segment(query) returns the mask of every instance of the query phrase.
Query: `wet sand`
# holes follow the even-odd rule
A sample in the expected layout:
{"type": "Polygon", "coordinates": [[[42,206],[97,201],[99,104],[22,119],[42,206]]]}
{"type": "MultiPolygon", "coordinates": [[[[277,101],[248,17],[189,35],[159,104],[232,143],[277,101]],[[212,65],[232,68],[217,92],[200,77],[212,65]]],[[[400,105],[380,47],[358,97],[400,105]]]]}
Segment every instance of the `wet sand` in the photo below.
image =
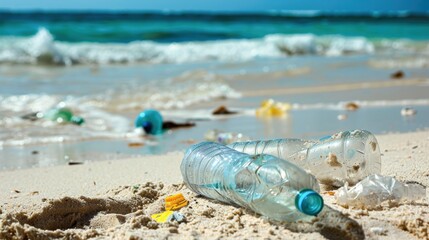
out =
{"type": "MultiPolygon", "coordinates": [[[[268,239],[429,239],[429,216],[427,199],[416,203],[398,204],[382,204],[381,210],[373,211],[358,209],[346,209],[336,204],[332,192],[322,191],[326,205],[321,214],[310,222],[290,223],[271,223],[262,217],[247,210],[215,202],[195,195],[183,185],[179,168],[183,152],[175,152],[157,156],[149,156],[123,160],[86,163],[82,165],[62,166],[10,171],[5,171],[0,174],[0,200],[2,204],[0,212],[0,239],[49,239],[58,238],[81,239],[97,238],[118,239],[216,239],[220,238],[237,239],[251,238],[268,239]],[[164,197],[179,192],[183,193],[190,204],[179,211],[186,216],[186,222],[159,224],[149,218],[151,214],[163,211],[164,197]]],[[[429,184],[429,131],[409,133],[381,135],[377,136],[382,154],[382,174],[395,177],[404,181],[416,181],[426,186],[429,184]]]]}

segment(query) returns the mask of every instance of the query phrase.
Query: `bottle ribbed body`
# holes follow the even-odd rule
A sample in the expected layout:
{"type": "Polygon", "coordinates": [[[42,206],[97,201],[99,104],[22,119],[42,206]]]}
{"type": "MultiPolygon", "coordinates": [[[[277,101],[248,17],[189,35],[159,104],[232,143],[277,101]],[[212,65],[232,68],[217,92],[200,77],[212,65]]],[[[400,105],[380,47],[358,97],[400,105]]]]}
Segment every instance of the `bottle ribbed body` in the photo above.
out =
{"type": "Polygon", "coordinates": [[[317,181],[312,175],[307,173],[302,169],[289,162],[280,159],[271,155],[264,154],[256,155],[250,155],[236,151],[223,145],[211,142],[204,142],[192,146],[187,150],[181,165],[181,171],[185,183],[190,189],[196,193],[216,200],[249,208],[256,212],[272,219],[279,220],[293,221],[307,217],[309,216],[297,209],[296,202],[297,197],[301,191],[311,189],[320,198],[317,207],[317,214],[323,206],[323,200],[316,192],[320,190],[317,181]]]}
{"type": "Polygon", "coordinates": [[[381,169],[380,150],[376,138],[370,132],[363,130],[357,130],[353,131],[345,131],[317,141],[310,141],[298,139],[279,139],[263,141],[259,141],[241,142],[227,145],[235,150],[250,154],[271,154],[282,159],[286,159],[303,168],[309,171],[325,184],[341,186],[346,181],[352,184],[356,183],[360,180],[372,174],[379,174],[381,169]]]}

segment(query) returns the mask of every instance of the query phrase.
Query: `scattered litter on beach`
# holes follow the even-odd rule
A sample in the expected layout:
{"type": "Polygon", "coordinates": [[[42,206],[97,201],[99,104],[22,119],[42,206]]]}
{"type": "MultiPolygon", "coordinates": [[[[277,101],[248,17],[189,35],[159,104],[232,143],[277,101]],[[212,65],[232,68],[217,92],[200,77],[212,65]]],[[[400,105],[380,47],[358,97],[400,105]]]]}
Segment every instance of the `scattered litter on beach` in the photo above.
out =
{"type": "Polygon", "coordinates": [[[50,120],[54,122],[56,122],[60,124],[71,123],[77,125],[81,125],[86,122],[85,121],[82,117],[74,115],[73,111],[70,109],[66,107],[64,102],[60,102],[62,103],[59,103],[57,108],[53,108],[43,112],[34,112],[26,114],[20,117],[23,119],[32,121],[36,121],[40,119],[50,120]]]}
{"type": "Polygon", "coordinates": [[[171,221],[173,218],[173,211],[165,211],[163,212],[150,215],[152,216],[150,217],[158,223],[163,223],[171,221]]]}
{"type": "Polygon", "coordinates": [[[192,122],[188,122],[180,123],[172,121],[164,121],[162,125],[162,127],[164,130],[168,130],[180,128],[185,128],[194,127],[196,124],[192,122]]]}
{"type": "Polygon", "coordinates": [[[188,205],[188,200],[185,199],[182,193],[178,193],[178,194],[171,195],[165,198],[165,209],[168,210],[177,210],[183,207],[188,205]]]}
{"type": "Polygon", "coordinates": [[[286,115],[288,111],[290,111],[292,107],[290,103],[275,102],[273,99],[269,99],[263,101],[260,106],[256,111],[256,116],[261,117],[282,117],[286,115]]]}
{"type": "Polygon", "coordinates": [[[357,103],[353,102],[350,102],[345,105],[345,109],[349,111],[357,111],[355,110],[359,109],[359,105],[357,103]]]}
{"type": "Polygon", "coordinates": [[[388,230],[381,227],[373,227],[369,229],[371,230],[370,231],[376,235],[386,236],[388,231],[386,231],[388,230]]]}
{"type": "Polygon", "coordinates": [[[388,206],[397,205],[400,203],[417,201],[426,197],[426,190],[424,186],[418,183],[410,182],[406,183],[398,181],[394,177],[378,175],[376,174],[367,177],[358,183],[353,187],[349,188],[347,182],[344,187],[340,188],[335,195],[338,204],[345,207],[351,207],[370,210],[380,208],[382,207],[382,203],[387,202],[388,206]]]}
{"type": "Polygon", "coordinates": [[[175,220],[180,223],[181,222],[185,221],[186,218],[182,213],[175,211],[174,210],[173,215],[174,220],[175,220]]]}
{"type": "Polygon", "coordinates": [[[69,164],[67,165],[80,165],[84,163],[82,162],[77,162],[71,161],[67,163],[69,164]]]}
{"type": "Polygon", "coordinates": [[[159,135],[163,133],[163,118],[161,114],[158,110],[152,109],[146,109],[137,115],[134,125],[135,125],[135,128],[140,128],[144,129],[145,133],[155,135],[159,135]]]}
{"type": "Polygon", "coordinates": [[[402,108],[401,111],[401,115],[404,116],[410,116],[418,114],[416,113],[418,112],[414,109],[409,107],[404,107],[406,108],[402,108]]]}
{"type": "Polygon", "coordinates": [[[337,119],[341,121],[342,120],[346,120],[348,117],[348,115],[344,114],[339,114],[337,117],[337,119]]]}
{"type": "Polygon", "coordinates": [[[390,78],[393,79],[400,79],[404,77],[405,75],[403,71],[399,70],[395,72],[390,75],[390,78]]]}
{"type": "Polygon", "coordinates": [[[248,137],[241,133],[228,132],[224,132],[217,130],[209,130],[204,136],[205,139],[209,141],[216,142],[223,144],[230,144],[236,142],[243,142],[248,141],[251,139],[248,137]]]}
{"type": "Polygon", "coordinates": [[[154,220],[158,223],[163,223],[176,221],[180,223],[181,222],[185,221],[186,217],[181,213],[176,211],[165,211],[160,213],[154,214],[152,214],[151,217],[154,220]]]}
{"type": "Polygon", "coordinates": [[[128,143],[128,146],[131,147],[140,147],[144,146],[144,143],[134,142],[128,143]]]}
{"type": "Polygon", "coordinates": [[[232,111],[227,108],[227,107],[222,105],[222,106],[219,107],[214,110],[213,110],[212,114],[215,115],[229,115],[238,113],[236,111],[232,111]]]}

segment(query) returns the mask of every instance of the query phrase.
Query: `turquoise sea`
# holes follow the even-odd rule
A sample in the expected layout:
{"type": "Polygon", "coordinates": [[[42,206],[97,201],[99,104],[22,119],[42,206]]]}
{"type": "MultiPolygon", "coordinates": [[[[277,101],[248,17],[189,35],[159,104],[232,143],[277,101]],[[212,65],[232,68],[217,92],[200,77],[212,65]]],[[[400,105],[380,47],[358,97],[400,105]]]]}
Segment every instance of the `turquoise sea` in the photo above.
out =
{"type": "Polygon", "coordinates": [[[343,130],[362,128],[377,133],[413,131],[429,128],[429,14],[408,12],[364,13],[312,12],[221,13],[207,12],[40,12],[12,12],[0,9],[0,169],[50,166],[75,161],[80,162],[111,159],[120,159],[147,154],[156,154],[185,149],[190,143],[204,140],[204,134],[213,129],[241,133],[253,139],[286,137],[317,138],[343,130]],[[154,108],[161,111],[165,119],[179,122],[192,121],[197,125],[192,128],[175,130],[156,137],[141,136],[135,133],[133,125],[134,117],[145,108],[154,108]],[[83,126],[64,125],[42,120],[32,122],[21,118],[25,114],[47,110],[58,106],[67,106],[87,120],[83,126]],[[256,118],[254,112],[262,101],[269,98],[292,104],[292,110],[282,118],[256,118]],[[236,115],[215,117],[210,112],[222,104],[240,113],[236,115]],[[407,107],[416,110],[417,114],[410,116],[401,116],[401,110],[407,107]],[[358,111],[348,111],[344,108],[350,101],[359,105],[358,111]],[[391,74],[401,70],[403,77],[392,79],[391,74]],[[143,143],[141,147],[129,147],[128,143],[143,143]]]}

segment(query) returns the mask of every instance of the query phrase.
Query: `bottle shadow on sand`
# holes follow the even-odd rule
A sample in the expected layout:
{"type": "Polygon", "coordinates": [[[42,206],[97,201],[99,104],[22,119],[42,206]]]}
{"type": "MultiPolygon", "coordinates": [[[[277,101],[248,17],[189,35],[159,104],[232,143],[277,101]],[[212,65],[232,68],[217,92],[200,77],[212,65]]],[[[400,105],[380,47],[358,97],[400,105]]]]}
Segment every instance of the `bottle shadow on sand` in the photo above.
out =
{"type": "Polygon", "coordinates": [[[344,214],[326,205],[325,204],[324,208],[317,217],[316,217],[311,221],[308,222],[302,221],[293,222],[285,224],[283,223],[273,222],[273,224],[277,224],[293,232],[310,233],[317,232],[327,239],[343,239],[356,240],[365,239],[364,231],[361,225],[356,221],[350,218],[344,214]]]}

